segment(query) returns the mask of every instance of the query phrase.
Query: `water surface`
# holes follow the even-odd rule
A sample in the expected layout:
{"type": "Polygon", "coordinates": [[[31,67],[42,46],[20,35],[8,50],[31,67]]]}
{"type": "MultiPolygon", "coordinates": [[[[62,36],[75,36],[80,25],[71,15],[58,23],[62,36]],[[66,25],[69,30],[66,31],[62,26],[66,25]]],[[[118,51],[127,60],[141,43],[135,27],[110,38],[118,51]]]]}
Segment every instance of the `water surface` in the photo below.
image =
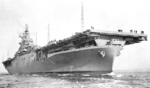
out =
{"type": "Polygon", "coordinates": [[[47,74],[39,74],[21,75],[14,75],[4,74],[0,74],[0,88],[150,88],[150,73],[148,72],[115,72],[117,73],[113,73],[113,75],[102,75],[94,77],[94,76],[92,77],[87,74],[47,74]]]}

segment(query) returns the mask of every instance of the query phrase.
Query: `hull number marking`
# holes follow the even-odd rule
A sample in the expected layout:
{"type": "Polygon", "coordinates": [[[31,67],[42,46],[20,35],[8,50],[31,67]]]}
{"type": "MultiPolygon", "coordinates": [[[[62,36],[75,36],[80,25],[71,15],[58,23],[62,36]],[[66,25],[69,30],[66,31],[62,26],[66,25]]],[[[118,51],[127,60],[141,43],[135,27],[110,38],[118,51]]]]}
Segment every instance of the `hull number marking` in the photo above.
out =
{"type": "Polygon", "coordinates": [[[98,51],[101,56],[104,57],[105,57],[105,52],[103,51],[98,51]]]}

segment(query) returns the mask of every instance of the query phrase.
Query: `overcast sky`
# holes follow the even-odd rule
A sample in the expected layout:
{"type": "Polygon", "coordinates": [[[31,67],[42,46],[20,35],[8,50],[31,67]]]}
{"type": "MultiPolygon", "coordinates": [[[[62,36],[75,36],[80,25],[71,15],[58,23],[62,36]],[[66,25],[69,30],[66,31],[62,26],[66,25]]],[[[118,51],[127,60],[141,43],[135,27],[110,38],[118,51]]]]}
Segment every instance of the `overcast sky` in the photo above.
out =
{"type": "MultiPolygon", "coordinates": [[[[5,60],[7,59],[7,55],[8,51],[11,58],[19,48],[19,44],[20,39],[18,37],[20,33],[24,32],[25,23],[29,24],[29,31],[31,32],[31,36],[35,43],[35,34],[37,31],[37,44],[41,46],[46,45],[47,41],[47,32],[48,22],[50,25],[50,40],[56,39],[57,40],[65,38],[70,36],[76,32],[81,32],[81,2],[83,1],[84,7],[84,29],[89,29],[92,25],[95,29],[102,30],[106,30],[115,31],[121,29],[129,33],[130,29],[141,31],[144,30],[146,34],[150,35],[150,9],[149,0],[94,0],[39,0],[0,0],[0,47],[1,45],[0,54],[0,61],[3,62],[3,55],[5,60]]],[[[146,71],[150,70],[150,54],[147,52],[150,52],[150,41],[140,43],[128,46],[123,49],[120,56],[115,59],[114,70],[146,70],[146,71]]],[[[0,62],[0,72],[6,71],[0,62]]]]}

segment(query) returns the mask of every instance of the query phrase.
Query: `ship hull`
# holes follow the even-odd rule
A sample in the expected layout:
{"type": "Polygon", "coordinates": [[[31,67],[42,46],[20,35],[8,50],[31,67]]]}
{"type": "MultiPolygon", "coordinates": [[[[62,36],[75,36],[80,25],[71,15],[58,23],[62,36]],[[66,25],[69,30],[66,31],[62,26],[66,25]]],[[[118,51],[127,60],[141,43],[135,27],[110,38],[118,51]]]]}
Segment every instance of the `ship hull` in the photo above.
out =
{"type": "Polygon", "coordinates": [[[113,63],[114,59],[117,54],[121,49],[121,47],[91,47],[87,48],[77,49],[66,51],[64,51],[48,55],[47,58],[43,58],[36,60],[37,56],[36,58],[32,58],[29,56],[36,56],[36,53],[34,52],[22,57],[17,58],[17,59],[12,61],[11,66],[6,67],[6,68],[10,74],[20,74],[45,73],[87,73],[91,75],[104,74],[112,72],[113,63]]]}

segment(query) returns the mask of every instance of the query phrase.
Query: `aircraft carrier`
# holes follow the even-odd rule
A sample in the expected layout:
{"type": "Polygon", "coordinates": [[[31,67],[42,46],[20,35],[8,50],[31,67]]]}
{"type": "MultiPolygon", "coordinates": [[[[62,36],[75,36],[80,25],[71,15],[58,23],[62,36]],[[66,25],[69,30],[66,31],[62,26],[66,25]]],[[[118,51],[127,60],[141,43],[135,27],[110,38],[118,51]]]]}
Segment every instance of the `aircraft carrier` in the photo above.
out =
{"type": "Polygon", "coordinates": [[[68,38],[62,40],[56,41],[57,40],[51,41],[49,41],[47,45],[42,47],[40,47],[36,45],[34,45],[33,41],[30,37],[30,35],[28,27],[26,25],[24,33],[19,37],[22,39],[20,43],[20,47],[16,53],[15,54],[13,58],[8,58],[5,62],[4,60],[3,64],[9,73],[10,74],[22,74],[43,73],[87,73],[91,75],[95,75],[104,74],[112,72],[113,62],[115,58],[116,57],[120,55],[120,52],[124,46],[136,43],[140,43],[142,41],[147,41],[147,35],[142,31],[138,34],[136,30],[130,30],[130,32],[124,32],[121,30],[115,31],[117,32],[109,31],[104,31],[89,29],[85,31],[78,33],[76,33],[68,38]]]}

